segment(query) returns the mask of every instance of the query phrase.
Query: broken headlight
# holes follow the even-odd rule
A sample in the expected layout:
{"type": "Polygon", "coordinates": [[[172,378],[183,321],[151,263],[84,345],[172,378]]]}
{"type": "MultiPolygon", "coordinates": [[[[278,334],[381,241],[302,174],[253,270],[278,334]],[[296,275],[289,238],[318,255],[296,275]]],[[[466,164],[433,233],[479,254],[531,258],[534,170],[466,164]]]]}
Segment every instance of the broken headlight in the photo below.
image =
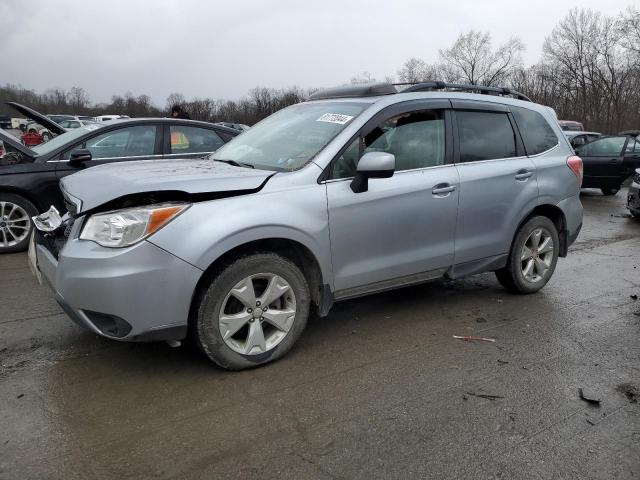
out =
{"type": "Polygon", "coordinates": [[[91,215],[85,224],[80,235],[80,239],[93,241],[102,246],[114,248],[130,246],[142,240],[160,229],[189,207],[189,204],[166,203],[155,205],[131,208],[91,215]]]}

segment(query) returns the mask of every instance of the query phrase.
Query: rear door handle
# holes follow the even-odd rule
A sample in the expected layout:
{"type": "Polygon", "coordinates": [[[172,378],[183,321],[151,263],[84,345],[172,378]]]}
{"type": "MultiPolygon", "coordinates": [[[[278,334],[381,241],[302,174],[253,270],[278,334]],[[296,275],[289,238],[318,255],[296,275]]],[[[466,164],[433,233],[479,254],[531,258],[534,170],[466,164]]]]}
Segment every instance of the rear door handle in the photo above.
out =
{"type": "Polygon", "coordinates": [[[520,181],[524,181],[531,177],[533,174],[533,172],[528,170],[521,170],[516,173],[515,178],[516,180],[520,181]]]}
{"type": "Polygon", "coordinates": [[[433,196],[446,197],[452,192],[456,190],[456,186],[455,185],[451,185],[447,183],[443,183],[437,185],[433,187],[432,192],[433,196]]]}

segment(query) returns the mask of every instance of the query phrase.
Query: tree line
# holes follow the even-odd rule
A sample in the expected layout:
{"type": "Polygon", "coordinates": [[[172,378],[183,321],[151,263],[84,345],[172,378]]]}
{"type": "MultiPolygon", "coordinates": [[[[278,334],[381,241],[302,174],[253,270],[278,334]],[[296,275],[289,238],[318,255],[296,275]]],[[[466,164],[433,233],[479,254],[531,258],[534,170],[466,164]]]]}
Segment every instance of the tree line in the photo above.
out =
{"type": "MultiPolygon", "coordinates": [[[[429,62],[419,58],[409,58],[395,73],[384,78],[387,82],[417,82],[436,79],[449,82],[493,86],[505,86],[522,92],[534,101],[554,108],[561,119],[582,121],[587,129],[610,134],[629,129],[640,129],[640,9],[632,6],[614,16],[608,16],[588,9],[576,8],[570,11],[544,40],[542,57],[538,63],[525,68],[522,57],[525,46],[519,38],[513,37],[504,43],[494,47],[490,33],[471,30],[460,35],[449,47],[440,49],[437,60],[429,62]]],[[[131,93],[113,96],[108,103],[92,104],[86,91],[78,86],[66,91],[56,88],[40,93],[15,85],[0,86],[0,114],[11,114],[11,109],[4,104],[10,100],[25,104],[45,113],[69,113],[85,115],[121,114],[133,117],[168,116],[172,106],[179,104],[195,119],[217,122],[224,121],[251,125],[282,108],[304,100],[314,89],[304,90],[298,87],[279,89],[256,87],[240,100],[216,100],[209,98],[186,99],[181,93],[171,93],[163,107],[156,106],[148,95],[135,96],[131,93]]],[[[353,84],[377,81],[369,72],[363,72],[347,82],[353,84]]]]}

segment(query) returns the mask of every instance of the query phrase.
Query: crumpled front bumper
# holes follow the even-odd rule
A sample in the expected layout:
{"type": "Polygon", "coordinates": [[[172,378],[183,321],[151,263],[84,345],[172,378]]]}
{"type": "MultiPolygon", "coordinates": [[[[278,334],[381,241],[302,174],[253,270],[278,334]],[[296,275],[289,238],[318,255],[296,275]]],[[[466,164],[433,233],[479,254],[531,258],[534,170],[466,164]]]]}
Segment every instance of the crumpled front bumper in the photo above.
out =
{"type": "Polygon", "coordinates": [[[186,336],[189,311],[194,292],[202,271],[146,240],[130,247],[114,249],[102,247],[93,242],[77,239],[82,222],[75,222],[67,233],[62,229],[47,235],[37,231],[34,239],[37,267],[54,291],[56,299],[70,318],[79,324],[102,336],[127,341],[180,340],[186,336]]]}

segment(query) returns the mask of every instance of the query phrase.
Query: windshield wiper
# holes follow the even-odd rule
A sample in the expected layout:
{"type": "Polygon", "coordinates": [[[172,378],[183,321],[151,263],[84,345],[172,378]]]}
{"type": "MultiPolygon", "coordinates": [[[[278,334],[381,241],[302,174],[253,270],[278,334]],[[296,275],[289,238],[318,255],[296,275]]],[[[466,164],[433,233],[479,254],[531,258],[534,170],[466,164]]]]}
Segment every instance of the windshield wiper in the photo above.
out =
{"type": "Polygon", "coordinates": [[[234,160],[216,159],[215,158],[212,160],[216,161],[229,164],[230,165],[238,167],[252,168],[254,170],[255,166],[251,164],[238,162],[234,160]]]}

